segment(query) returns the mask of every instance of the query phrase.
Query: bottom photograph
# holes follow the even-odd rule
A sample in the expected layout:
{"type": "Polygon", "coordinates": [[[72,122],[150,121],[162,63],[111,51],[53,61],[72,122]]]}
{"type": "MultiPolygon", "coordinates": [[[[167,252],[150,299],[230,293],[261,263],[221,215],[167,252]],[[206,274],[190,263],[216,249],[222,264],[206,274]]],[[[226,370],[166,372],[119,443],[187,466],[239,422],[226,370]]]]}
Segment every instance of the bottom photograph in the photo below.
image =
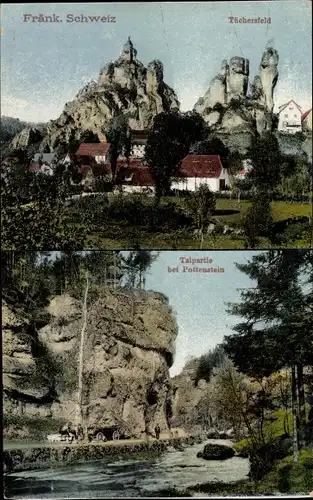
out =
{"type": "Polygon", "coordinates": [[[296,249],[261,251],[107,251],[2,253],[1,257],[2,277],[3,451],[5,497],[15,499],[64,498],[252,496],[273,495],[309,495],[313,486],[313,250],[296,249]]]}

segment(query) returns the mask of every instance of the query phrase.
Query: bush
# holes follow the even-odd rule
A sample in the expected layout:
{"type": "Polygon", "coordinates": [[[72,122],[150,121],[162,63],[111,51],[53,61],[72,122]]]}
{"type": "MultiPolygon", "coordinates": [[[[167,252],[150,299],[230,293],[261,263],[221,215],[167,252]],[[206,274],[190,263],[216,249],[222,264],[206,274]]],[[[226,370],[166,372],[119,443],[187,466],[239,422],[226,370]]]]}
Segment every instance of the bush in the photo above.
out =
{"type": "Polygon", "coordinates": [[[174,202],[168,202],[159,206],[148,204],[147,205],[146,198],[140,195],[135,195],[125,196],[121,195],[116,197],[111,203],[108,210],[108,217],[131,226],[148,226],[151,231],[166,231],[181,228],[190,224],[190,218],[184,214],[184,213],[174,202]]]}

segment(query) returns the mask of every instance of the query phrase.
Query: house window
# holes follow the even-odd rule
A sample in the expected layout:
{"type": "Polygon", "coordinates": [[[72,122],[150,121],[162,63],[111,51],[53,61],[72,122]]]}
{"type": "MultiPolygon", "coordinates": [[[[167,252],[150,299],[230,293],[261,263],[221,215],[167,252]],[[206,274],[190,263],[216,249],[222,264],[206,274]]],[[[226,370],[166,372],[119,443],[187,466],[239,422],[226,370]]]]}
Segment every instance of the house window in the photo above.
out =
{"type": "Polygon", "coordinates": [[[284,117],[287,118],[288,118],[288,114],[285,114],[284,117]]]}
{"type": "Polygon", "coordinates": [[[287,122],[282,122],[282,127],[286,127],[287,126],[287,122]]]}
{"type": "Polygon", "coordinates": [[[294,118],[297,118],[297,116],[298,115],[294,114],[294,118]]]}
{"type": "Polygon", "coordinates": [[[224,190],[226,187],[226,183],[225,179],[220,179],[219,182],[219,188],[220,190],[224,190]]]}

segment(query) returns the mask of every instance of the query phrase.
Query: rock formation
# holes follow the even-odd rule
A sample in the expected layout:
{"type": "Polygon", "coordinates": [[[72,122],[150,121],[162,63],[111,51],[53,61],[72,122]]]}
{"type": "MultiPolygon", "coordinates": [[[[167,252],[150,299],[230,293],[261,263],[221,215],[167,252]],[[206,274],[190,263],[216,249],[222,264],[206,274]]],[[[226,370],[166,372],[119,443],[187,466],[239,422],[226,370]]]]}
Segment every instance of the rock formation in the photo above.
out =
{"type": "MultiPolygon", "coordinates": [[[[172,363],[177,327],[167,300],[162,294],[140,291],[133,292],[115,291],[110,292],[103,290],[89,307],[87,317],[86,340],[84,348],[84,363],[83,412],[86,424],[96,426],[118,424],[131,436],[137,436],[153,430],[157,422],[163,430],[167,428],[166,407],[170,392],[169,369],[172,363]]],[[[52,420],[61,424],[66,420],[75,423],[77,395],[80,335],[83,321],[80,302],[67,295],[52,298],[47,310],[49,320],[37,332],[32,329],[32,325],[4,303],[2,312],[3,334],[3,355],[4,411],[7,421],[5,432],[8,437],[27,435],[28,430],[17,423],[21,415],[35,422],[52,420]]]]}
{"type": "Polygon", "coordinates": [[[146,68],[137,58],[137,52],[129,38],[118,59],[105,65],[101,70],[97,82],[92,81],[79,91],[74,100],[66,104],[60,117],[56,120],[52,120],[47,124],[43,137],[26,137],[28,132],[24,131],[16,136],[11,145],[11,149],[27,148],[36,141],[37,149],[43,152],[50,152],[67,145],[73,141],[79,141],[84,133],[89,132],[100,135],[106,123],[113,117],[120,113],[128,114],[130,127],[134,130],[143,130],[149,128],[152,124],[154,116],[159,112],[179,108],[179,103],[175,92],[163,81],[163,64],[159,61],[152,61],[146,68]]]}
{"type": "Polygon", "coordinates": [[[249,61],[241,57],[231,57],[229,64],[224,60],[221,69],[217,76],[211,82],[209,88],[204,97],[199,99],[193,109],[201,114],[210,127],[215,136],[220,138],[231,150],[238,150],[244,154],[251,145],[253,140],[256,135],[272,129],[273,101],[273,94],[278,78],[278,72],[277,68],[279,60],[277,51],[271,47],[267,47],[263,53],[259,69],[259,73],[255,78],[248,94],[249,74],[249,61]]]}

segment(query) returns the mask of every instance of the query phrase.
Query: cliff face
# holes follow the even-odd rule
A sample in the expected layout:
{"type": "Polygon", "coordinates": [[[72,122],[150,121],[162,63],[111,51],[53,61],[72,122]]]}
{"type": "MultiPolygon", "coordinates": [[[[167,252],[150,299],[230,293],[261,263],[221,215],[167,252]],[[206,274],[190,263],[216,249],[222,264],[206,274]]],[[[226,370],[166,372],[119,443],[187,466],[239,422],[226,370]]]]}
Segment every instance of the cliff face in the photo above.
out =
{"type": "MultiPolygon", "coordinates": [[[[172,363],[177,327],[167,300],[161,294],[139,291],[135,293],[104,292],[88,306],[84,351],[83,392],[83,414],[87,425],[105,425],[120,424],[129,435],[139,436],[146,431],[152,431],[157,422],[163,430],[167,428],[166,406],[170,396],[169,368],[172,363]]],[[[52,418],[56,422],[69,421],[75,423],[77,397],[80,336],[83,323],[81,302],[64,295],[55,297],[48,306],[49,322],[38,330],[3,303],[3,335],[4,408],[5,416],[15,422],[21,417],[36,420],[52,418]]],[[[11,425],[9,435],[15,435],[11,425]]]]}
{"type": "Polygon", "coordinates": [[[179,103],[175,93],[163,80],[163,66],[160,61],[154,60],[145,67],[137,58],[137,52],[130,39],[124,46],[120,56],[115,62],[110,62],[101,69],[97,83],[92,81],[79,91],[75,99],[65,105],[64,110],[59,118],[48,123],[44,132],[39,136],[38,131],[31,129],[26,129],[16,136],[11,144],[11,149],[27,148],[36,142],[39,150],[45,152],[56,150],[60,146],[68,145],[72,141],[80,140],[84,133],[91,133],[95,135],[101,135],[105,124],[113,117],[121,113],[128,115],[130,127],[134,130],[140,130],[147,129],[152,126],[153,118],[160,112],[179,108],[179,103]]]}
{"type": "Polygon", "coordinates": [[[197,374],[200,358],[195,358],[186,364],[181,373],[171,379],[171,383],[173,395],[173,426],[182,427],[188,432],[203,431],[203,429],[208,429],[223,427],[227,428],[228,423],[223,418],[218,404],[219,398],[219,389],[216,382],[217,369],[213,368],[211,377],[209,381],[202,379],[197,380],[197,374]]]}
{"type": "Polygon", "coordinates": [[[272,130],[273,108],[273,94],[278,78],[277,66],[279,61],[278,52],[269,46],[264,52],[262,56],[258,74],[254,79],[249,95],[247,94],[249,81],[249,60],[241,57],[232,57],[229,62],[224,59],[219,73],[210,83],[209,89],[203,97],[199,99],[193,109],[198,112],[210,126],[214,135],[218,137],[232,150],[239,150],[244,154],[251,145],[253,140],[257,133],[262,134],[265,130],[272,130]]]}

